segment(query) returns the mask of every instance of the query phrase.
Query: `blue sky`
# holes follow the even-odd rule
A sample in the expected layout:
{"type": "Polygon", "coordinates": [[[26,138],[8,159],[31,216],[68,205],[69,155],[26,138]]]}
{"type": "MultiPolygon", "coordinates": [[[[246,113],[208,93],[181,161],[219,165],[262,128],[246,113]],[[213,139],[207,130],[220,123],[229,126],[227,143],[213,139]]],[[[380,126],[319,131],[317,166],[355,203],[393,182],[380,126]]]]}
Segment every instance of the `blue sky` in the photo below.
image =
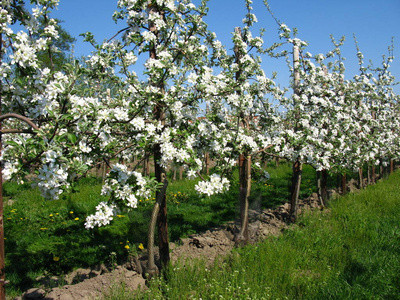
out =
{"type": "MultiPolygon", "coordinates": [[[[391,66],[392,72],[400,81],[400,0],[338,0],[334,1],[322,0],[269,0],[270,6],[276,17],[291,28],[298,27],[298,37],[310,43],[307,50],[313,54],[325,53],[333,48],[330,39],[331,34],[338,40],[343,34],[347,38],[342,50],[342,55],[348,59],[345,63],[347,69],[346,76],[350,77],[357,72],[356,50],[353,40],[353,33],[357,36],[359,46],[365,57],[364,61],[372,60],[376,66],[380,64],[382,55],[388,53],[387,49],[391,42],[391,38],[394,37],[395,51],[395,59],[391,66]]],[[[78,34],[90,31],[95,35],[96,40],[100,42],[113,36],[118,30],[123,28],[125,24],[115,24],[111,17],[113,12],[116,8],[117,0],[60,0],[59,8],[54,12],[53,16],[65,21],[62,25],[70,34],[77,38],[75,46],[75,55],[89,55],[92,50],[91,45],[82,42],[82,38],[78,34]]],[[[222,43],[231,48],[231,33],[236,26],[240,26],[245,13],[244,0],[209,0],[210,10],[206,20],[209,25],[209,29],[215,32],[222,43]]],[[[259,25],[266,29],[264,39],[268,45],[278,41],[277,25],[265,8],[262,0],[253,0],[254,13],[258,16],[259,25]]],[[[284,84],[287,68],[284,61],[268,61],[264,65],[267,75],[276,70],[279,75],[278,80],[284,84]]]]}

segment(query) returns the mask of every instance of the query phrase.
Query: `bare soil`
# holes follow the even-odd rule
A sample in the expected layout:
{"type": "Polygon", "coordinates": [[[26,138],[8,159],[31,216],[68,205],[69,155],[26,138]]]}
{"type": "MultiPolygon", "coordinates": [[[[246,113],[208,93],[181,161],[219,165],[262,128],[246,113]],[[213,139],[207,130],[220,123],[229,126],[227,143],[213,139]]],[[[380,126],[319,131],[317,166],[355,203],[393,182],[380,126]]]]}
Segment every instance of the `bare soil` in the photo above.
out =
{"type": "MultiPolygon", "coordinates": [[[[109,295],[113,287],[124,285],[126,290],[146,289],[146,279],[140,274],[145,273],[146,259],[148,258],[144,255],[136,262],[133,260],[110,270],[104,266],[100,266],[90,269],[78,269],[63,278],[52,277],[52,278],[41,279],[42,288],[33,288],[27,291],[21,296],[16,298],[16,300],[27,299],[63,300],[102,299],[105,295],[109,295]],[[61,286],[62,287],[48,288],[50,286],[61,286]]],[[[189,259],[201,258],[210,264],[219,256],[224,256],[230,253],[235,246],[234,237],[238,230],[238,224],[231,222],[222,227],[211,229],[201,234],[196,234],[181,240],[178,245],[171,243],[171,258],[172,262],[189,259]]],[[[267,209],[260,211],[250,210],[249,215],[250,222],[249,225],[250,243],[256,243],[272,235],[278,235],[290,225],[289,204],[287,203],[273,209],[267,209]]],[[[317,195],[314,193],[310,197],[299,202],[299,211],[318,208],[319,204],[317,195]]]]}

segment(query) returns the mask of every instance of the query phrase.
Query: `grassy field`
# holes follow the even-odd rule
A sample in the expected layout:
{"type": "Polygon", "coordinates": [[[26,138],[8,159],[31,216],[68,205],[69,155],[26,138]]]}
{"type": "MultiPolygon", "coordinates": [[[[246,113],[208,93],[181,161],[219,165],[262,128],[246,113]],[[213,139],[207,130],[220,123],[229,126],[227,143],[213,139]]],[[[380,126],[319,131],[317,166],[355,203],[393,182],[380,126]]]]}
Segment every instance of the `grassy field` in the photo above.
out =
{"type": "Polygon", "coordinates": [[[400,299],[400,173],[396,172],[387,180],[354,194],[350,194],[332,202],[329,208],[304,215],[280,237],[271,237],[262,243],[235,250],[233,254],[217,262],[210,268],[205,268],[203,263],[199,262],[190,266],[183,263],[171,267],[166,274],[168,280],[160,279],[153,280],[148,291],[132,296],[115,293],[114,299],[400,299]]]}
{"type": "MultiPolygon", "coordinates": [[[[27,289],[38,285],[36,278],[45,275],[61,275],[79,267],[87,267],[101,264],[122,263],[129,254],[127,247],[134,248],[140,243],[147,244],[147,228],[153,202],[153,198],[143,202],[138,209],[120,212],[110,226],[89,230],[84,229],[84,222],[87,215],[93,213],[98,202],[106,199],[100,195],[101,180],[94,178],[88,178],[79,182],[76,192],[66,195],[62,199],[55,201],[44,201],[40,194],[28,184],[22,186],[8,181],[4,186],[5,206],[5,224],[6,278],[11,281],[7,288],[7,295],[17,295],[27,289]]],[[[200,232],[238,218],[238,186],[234,184],[229,192],[212,197],[201,197],[194,192],[195,181],[186,180],[176,181],[171,180],[168,192],[169,233],[171,242],[193,233],[200,232]]],[[[254,181],[250,203],[252,208],[267,208],[279,205],[287,201],[291,174],[291,167],[284,163],[277,167],[272,164],[267,169],[271,176],[267,183],[254,181]]],[[[315,172],[311,167],[305,166],[303,180],[301,198],[306,197],[315,191],[315,172]]],[[[330,181],[333,186],[336,182],[332,177],[330,181]]]]}

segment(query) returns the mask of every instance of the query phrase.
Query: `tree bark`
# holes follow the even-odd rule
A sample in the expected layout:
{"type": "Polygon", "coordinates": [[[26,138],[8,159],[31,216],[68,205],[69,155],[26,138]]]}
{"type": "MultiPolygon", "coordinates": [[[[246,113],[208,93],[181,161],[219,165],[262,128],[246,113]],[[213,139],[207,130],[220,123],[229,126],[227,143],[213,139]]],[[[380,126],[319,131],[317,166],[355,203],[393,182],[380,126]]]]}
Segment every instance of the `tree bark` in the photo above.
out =
{"type": "MultiPolygon", "coordinates": [[[[249,240],[248,227],[248,216],[249,200],[251,188],[251,157],[248,153],[244,152],[239,155],[239,180],[240,184],[239,191],[240,216],[241,222],[241,227],[239,232],[235,239],[236,245],[242,245],[247,244],[249,240]]],[[[239,66],[239,70],[236,72],[235,77],[237,83],[241,84],[243,80],[241,77],[242,71],[240,62],[243,55],[239,50],[236,44],[234,49],[235,57],[235,61],[239,66]]],[[[238,127],[240,126],[245,130],[249,130],[248,116],[245,115],[243,111],[240,111],[239,116],[238,123],[238,127]]],[[[236,27],[235,32],[238,36],[242,37],[240,27],[236,27]]]]}
{"type": "MultiPolygon", "coordinates": [[[[5,265],[4,232],[4,223],[3,200],[3,161],[0,164],[0,300],[5,300],[5,265]]],[[[3,44],[2,33],[0,33],[0,67],[2,63],[2,48],[3,44]]],[[[2,142],[2,132],[1,134],[2,126],[2,122],[0,122],[0,153],[3,149],[2,142]]],[[[0,92],[0,115],[2,115],[2,95],[0,92]]],[[[1,80],[0,82],[0,88],[2,88],[1,80]]]]}
{"type": "Polygon", "coordinates": [[[321,206],[326,207],[327,202],[328,198],[327,185],[327,181],[328,173],[325,169],[321,171],[317,171],[317,180],[318,192],[318,196],[321,206]]]}
{"type": "MultiPolygon", "coordinates": [[[[161,267],[167,266],[170,260],[169,249],[168,232],[167,213],[166,192],[168,184],[166,171],[164,167],[160,165],[161,157],[162,159],[161,145],[158,143],[153,146],[154,166],[155,175],[157,182],[161,184],[161,188],[156,193],[156,200],[158,204],[157,218],[158,238],[158,242],[161,267]]],[[[153,114],[155,119],[161,123],[164,129],[166,124],[164,108],[162,102],[158,101],[158,99],[154,99],[156,103],[153,114]]],[[[157,6],[152,4],[150,0],[148,3],[149,11],[149,15],[158,11],[162,16],[164,12],[159,12],[157,6]]],[[[156,45],[153,45],[150,49],[149,53],[151,59],[157,59],[156,49],[156,45]]],[[[151,22],[149,24],[149,30],[157,36],[157,26],[151,22]]],[[[164,93],[164,82],[156,82],[151,83],[155,85],[164,93]]]]}
{"type": "Polygon", "coordinates": [[[375,166],[374,164],[371,168],[371,183],[374,184],[376,183],[376,173],[375,166]]]}
{"type": "Polygon", "coordinates": [[[297,218],[298,203],[300,190],[302,174],[302,163],[301,163],[299,158],[294,162],[293,167],[292,181],[290,201],[291,203],[290,213],[293,221],[297,218]]]}
{"type": "Polygon", "coordinates": [[[205,172],[208,177],[209,175],[209,154],[207,151],[204,156],[205,162],[205,172]]]}
{"type": "Polygon", "coordinates": [[[363,173],[363,169],[362,167],[358,169],[358,176],[359,174],[358,178],[359,177],[358,181],[359,189],[363,189],[364,187],[364,180],[363,173]]]}
{"type": "Polygon", "coordinates": [[[347,177],[346,173],[343,173],[341,176],[341,189],[342,195],[345,195],[347,192],[347,177]]]}
{"type": "Polygon", "coordinates": [[[239,173],[240,191],[239,195],[240,199],[240,216],[241,224],[240,231],[237,236],[235,241],[237,245],[243,245],[248,244],[249,240],[248,223],[249,223],[248,214],[249,204],[249,200],[251,188],[251,156],[240,155],[239,162],[239,173]]]}
{"type": "MultiPolygon", "coordinates": [[[[293,222],[297,218],[297,214],[298,204],[300,189],[302,173],[302,164],[299,156],[293,164],[292,183],[290,197],[291,206],[290,213],[293,222]]],[[[293,89],[295,95],[300,95],[299,87],[300,79],[300,74],[298,69],[300,62],[299,50],[298,46],[293,46],[293,68],[294,72],[293,74],[294,82],[293,89]]],[[[295,111],[295,115],[296,123],[300,118],[299,111],[295,111]]],[[[297,123],[294,127],[294,131],[298,131],[298,126],[297,123]]]]}

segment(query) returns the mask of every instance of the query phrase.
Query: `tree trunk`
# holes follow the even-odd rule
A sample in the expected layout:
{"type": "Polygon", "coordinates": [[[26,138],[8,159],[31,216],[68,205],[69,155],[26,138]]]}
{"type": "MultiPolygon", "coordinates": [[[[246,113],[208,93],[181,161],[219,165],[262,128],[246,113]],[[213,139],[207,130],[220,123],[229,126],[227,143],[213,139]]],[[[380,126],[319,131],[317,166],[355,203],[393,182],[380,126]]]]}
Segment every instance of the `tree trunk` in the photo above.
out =
{"type": "Polygon", "coordinates": [[[327,202],[328,198],[327,185],[327,179],[328,175],[327,170],[323,170],[321,171],[317,171],[317,182],[318,192],[318,196],[321,206],[326,207],[327,202]]]}
{"type": "Polygon", "coordinates": [[[294,162],[293,167],[292,182],[290,199],[291,205],[290,213],[293,221],[297,218],[298,203],[299,197],[300,189],[302,174],[302,163],[301,163],[299,158],[294,162]]]}
{"type": "Polygon", "coordinates": [[[376,174],[375,165],[373,165],[371,169],[371,183],[374,184],[376,183],[376,174]]]}
{"type": "MultiPolygon", "coordinates": [[[[3,161],[0,164],[0,300],[4,300],[5,298],[5,250],[4,245],[5,247],[4,240],[4,223],[3,200],[3,161]]],[[[3,44],[2,33],[0,33],[0,67],[2,63],[2,48],[3,44]]],[[[3,149],[2,142],[2,132],[1,134],[2,127],[2,123],[0,120],[0,153],[3,149]]],[[[2,115],[2,94],[0,94],[0,115],[2,115]]],[[[0,90],[2,87],[1,80],[0,82],[0,90]]]]}
{"type": "Polygon", "coordinates": [[[240,192],[239,194],[241,227],[235,241],[237,245],[243,245],[247,244],[249,240],[248,225],[248,216],[249,200],[251,188],[251,156],[240,155],[239,162],[239,172],[240,192]]]}
{"type": "Polygon", "coordinates": [[[346,195],[347,191],[347,177],[346,173],[343,173],[341,176],[341,189],[342,195],[346,195]]]}
{"type": "Polygon", "coordinates": [[[167,209],[166,195],[165,191],[168,184],[165,176],[163,183],[165,185],[165,189],[161,191],[162,193],[162,200],[160,204],[160,209],[158,213],[157,223],[158,231],[158,238],[159,236],[158,242],[161,267],[164,268],[169,264],[170,260],[169,240],[168,235],[167,209]]]}
{"type": "MultiPolygon", "coordinates": [[[[290,213],[293,222],[297,217],[298,204],[300,189],[302,173],[302,163],[300,162],[300,158],[299,156],[293,164],[292,183],[291,187],[290,200],[291,204],[290,213]]],[[[299,71],[300,61],[299,50],[298,46],[293,46],[293,77],[294,81],[293,86],[294,94],[300,96],[299,86],[300,80],[300,75],[299,71]]],[[[300,115],[299,111],[295,111],[295,121],[300,120],[300,115]]],[[[294,131],[298,131],[298,126],[296,123],[294,126],[294,131]]]]}
{"type": "MultiPolygon", "coordinates": [[[[249,239],[248,228],[248,214],[249,200],[251,188],[251,156],[246,153],[241,153],[239,156],[239,179],[240,183],[239,192],[240,213],[241,225],[240,231],[237,236],[235,240],[236,245],[240,245],[247,244],[249,239]]],[[[235,77],[237,83],[240,84],[244,81],[241,77],[242,72],[241,65],[241,58],[243,57],[243,53],[240,52],[238,47],[235,45],[234,49],[235,57],[235,61],[239,66],[239,70],[236,72],[235,77]]],[[[239,116],[238,123],[238,127],[240,126],[244,129],[250,131],[248,120],[249,116],[245,115],[244,111],[240,111],[239,116]]],[[[235,32],[238,36],[242,37],[242,33],[240,27],[236,27],[235,32]]],[[[239,93],[240,97],[242,95],[239,93]]]]}
{"type": "Polygon", "coordinates": [[[369,186],[371,183],[371,173],[370,169],[371,169],[368,165],[367,167],[367,185],[369,186]]]}
{"type": "Polygon", "coordinates": [[[362,167],[358,169],[358,173],[359,177],[358,181],[359,189],[363,189],[364,187],[363,169],[362,167]]]}
{"type": "Polygon", "coordinates": [[[102,181],[104,182],[107,176],[108,171],[108,167],[105,161],[103,161],[102,164],[102,181]]]}
{"type": "Polygon", "coordinates": [[[155,230],[156,222],[158,214],[160,208],[160,204],[156,196],[156,201],[153,208],[149,226],[148,233],[148,243],[147,247],[148,255],[147,267],[145,276],[149,276],[149,278],[150,278],[159,273],[159,271],[155,263],[154,254],[154,242],[155,230]]]}
{"type": "Polygon", "coordinates": [[[207,151],[205,154],[205,172],[208,177],[209,175],[209,154],[207,151]]]}
{"type": "MultiPolygon", "coordinates": [[[[161,145],[157,143],[153,147],[154,169],[157,182],[161,184],[161,188],[156,193],[156,200],[159,206],[157,214],[158,240],[161,267],[164,267],[168,265],[170,260],[169,249],[168,232],[167,213],[166,192],[168,184],[166,170],[160,164],[162,156],[161,149],[161,145]]],[[[162,124],[163,129],[166,124],[164,108],[162,102],[158,101],[158,99],[154,99],[156,103],[153,114],[155,119],[162,124]]],[[[157,12],[164,16],[164,11],[158,11],[157,7],[152,5],[152,1],[148,1],[149,13],[150,14],[157,12]]],[[[152,45],[149,50],[150,58],[157,59],[156,50],[156,45],[152,45]]],[[[158,36],[156,25],[152,22],[149,22],[149,30],[158,36]]],[[[152,85],[156,85],[164,94],[164,83],[153,81],[152,85]]]]}
{"type": "Polygon", "coordinates": [[[143,176],[147,176],[148,170],[148,160],[146,157],[143,161],[143,173],[142,171],[143,176]]]}

